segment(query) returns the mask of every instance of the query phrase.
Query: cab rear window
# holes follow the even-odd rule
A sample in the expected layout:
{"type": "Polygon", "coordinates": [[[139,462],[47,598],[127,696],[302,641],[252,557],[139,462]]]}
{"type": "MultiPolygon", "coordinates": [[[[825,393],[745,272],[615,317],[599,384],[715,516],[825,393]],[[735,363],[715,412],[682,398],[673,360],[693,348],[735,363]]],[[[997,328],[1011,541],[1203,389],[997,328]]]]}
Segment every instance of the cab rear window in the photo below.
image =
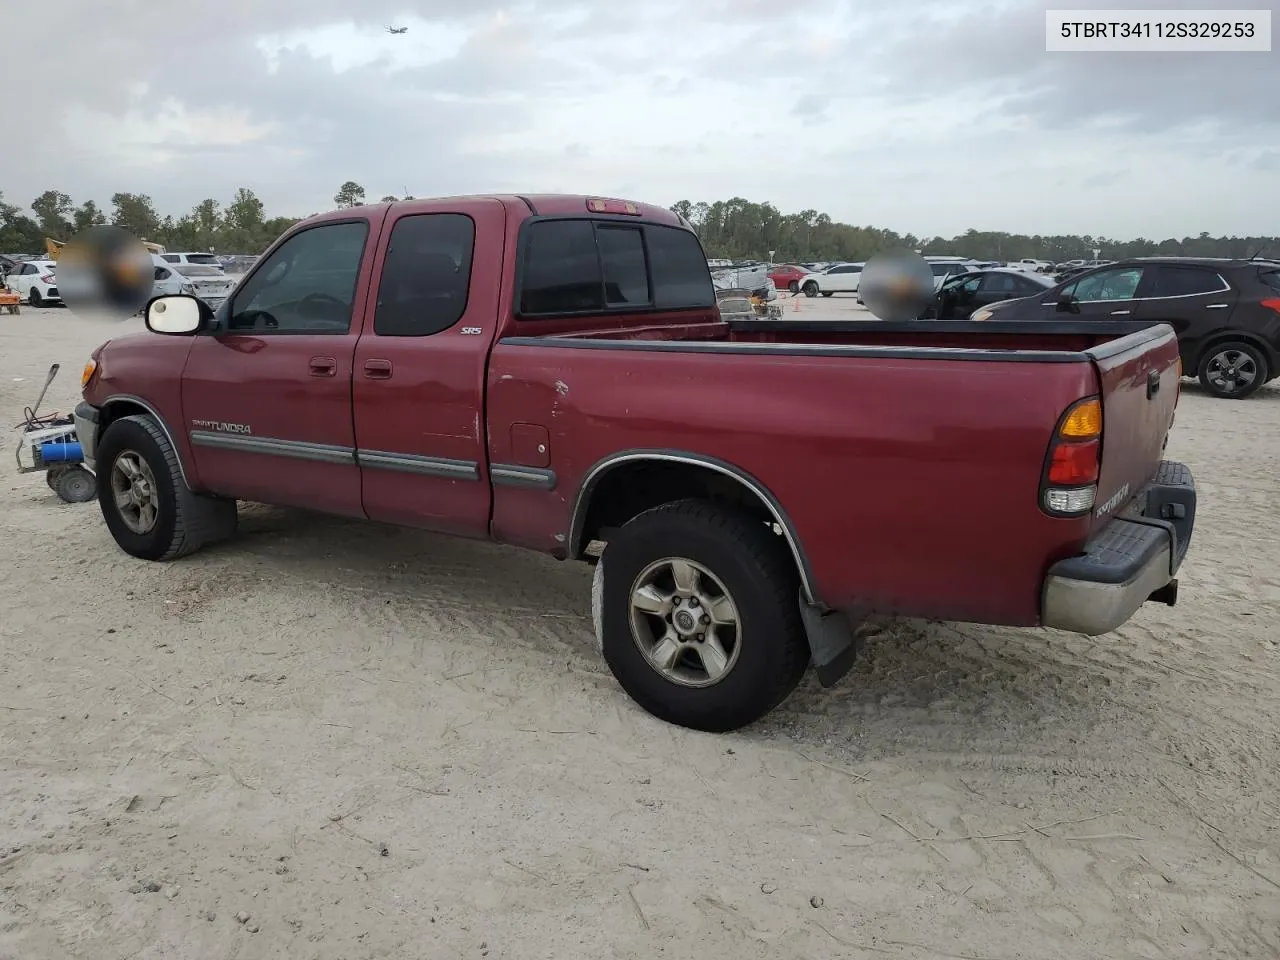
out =
{"type": "Polygon", "coordinates": [[[523,319],[581,314],[690,309],[715,307],[715,295],[707,262],[696,236],[687,230],[654,224],[576,219],[534,221],[525,227],[520,271],[519,314],[523,319]]]}

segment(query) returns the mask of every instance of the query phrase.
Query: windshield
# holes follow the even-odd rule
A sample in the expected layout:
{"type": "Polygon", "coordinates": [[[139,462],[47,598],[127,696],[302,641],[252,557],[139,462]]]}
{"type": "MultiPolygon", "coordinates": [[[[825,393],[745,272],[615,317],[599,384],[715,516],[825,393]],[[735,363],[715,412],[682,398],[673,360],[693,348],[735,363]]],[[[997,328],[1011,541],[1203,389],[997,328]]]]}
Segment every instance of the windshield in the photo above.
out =
{"type": "Polygon", "coordinates": [[[172,268],[188,277],[201,277],[224,276],[223,272],[219,267],[207,266],[202,264],[189,263],[185,264],[174,264],[172,268]]]}

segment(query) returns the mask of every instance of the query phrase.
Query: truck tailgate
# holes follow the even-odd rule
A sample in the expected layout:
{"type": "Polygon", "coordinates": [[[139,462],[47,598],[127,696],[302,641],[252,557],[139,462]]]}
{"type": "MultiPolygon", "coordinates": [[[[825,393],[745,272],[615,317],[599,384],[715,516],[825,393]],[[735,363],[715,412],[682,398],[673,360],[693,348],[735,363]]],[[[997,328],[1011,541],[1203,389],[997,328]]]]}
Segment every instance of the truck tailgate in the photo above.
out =
{"type": "Polygon", "coordinates": [[[1152,478],[1161,463],[1166,438],[1173,419],[1180,383],[1179,350],[1175,333],[1170,326],[1163,324],[1087,350],[1098,372],[1103,408],[1103,430],[1100,475],[1091,528],[1096,530],[1124,508],[1152,478]]]}

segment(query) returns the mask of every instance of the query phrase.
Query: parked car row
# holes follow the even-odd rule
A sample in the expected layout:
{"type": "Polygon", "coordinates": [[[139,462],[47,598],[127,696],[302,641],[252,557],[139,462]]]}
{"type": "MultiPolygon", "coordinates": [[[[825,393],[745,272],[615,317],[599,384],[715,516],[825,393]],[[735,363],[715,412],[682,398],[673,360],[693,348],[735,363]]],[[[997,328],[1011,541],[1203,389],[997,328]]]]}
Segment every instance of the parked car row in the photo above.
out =
{"type": "Polygon", "coordinates": [[[1031,292],[1019,291],[996,301],[983,294],[984,287],[1002,285],[1006,282],[983,276],[970,292],[965,281],[948,290],[947,306],[940,302],[937,310],[951,310],[955,319],[966,313],[974,321],[1022,321],[1056,319],[1139,320],[1153,324],[1169,323],[1178,335],[1182,365],[1187,374],[1198,378],[1205,390],[1213,396],[1238,399],[1247,397],[1280,374],[1280,260],[1164,257],[1132,259],[1095,266],[1031,292]]]}
{"type": "MultiPolygon", "coordinates": [[[[218,259],[211,254],[191,253],[152,254],[154,268],[153,295],[192,294],[216,308],[230,294],[237,280],[227,275],[218,259]]],[[[32,307],[62,305],[64,301],[58,287],[56,274],[57,262],[49,259],[34,259],[13,263],[4,279],[4,286],[32,307]]]]}
{"type": "MultiPolygon", "coordinates": [[[[1280,374],[1280,261],[1255,259],[1141,258],[1120,261],[1080,260],[1057,264],[1026,259],[1004,267],[964,257],[925,257],[936,278],[937,296],[919,319],[1022,321],[1071,318],[1130,319],[1169,323],[1178,335],[1183,370],[1197,378],[1211,396],[1243,399],[1280,374]]],[[[773,266],[769,275],[779,287],[811,297],[858,292],[864,262],[828,265],[822,270],[806,272],[802,264],[773,266]]]]}
{"type": "Polygon", "coordinates": [[[45,259],[16,262],[4,278],[4,286],[11,292],[16,294],[32,307],[62,304],[62,298],[57,286],[54,261],[45,259]]]}

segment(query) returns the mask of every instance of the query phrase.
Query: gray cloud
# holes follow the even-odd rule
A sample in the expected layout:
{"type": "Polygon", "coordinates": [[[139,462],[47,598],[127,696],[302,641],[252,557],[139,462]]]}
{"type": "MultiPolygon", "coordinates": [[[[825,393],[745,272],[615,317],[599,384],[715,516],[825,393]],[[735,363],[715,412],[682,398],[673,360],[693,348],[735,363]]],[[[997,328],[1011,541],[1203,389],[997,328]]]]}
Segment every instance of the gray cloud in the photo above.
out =
{"type": "MultiPolygon", "coordinates": [[[[5,156],[0,185],[9,201],[23,203],[49,187],[105,203],[115,190],[150,193],[162,212],[181,213],[207,195],[227,200],[238,185],[254,188],[274,214],[325,209],[340,182],[355,178],[374,196],[405,190],[424,195],[507,189],[578,189],[662,201],[734,195],[770,197],[787,209],[819,208],[846,219],[928,234],[970,226],[1051,231],[1077,228],[1151,234],[1206,229],[1253,232],[1280,220],[1280,198],[1266,185],[1280,157],[1280,76],[1276,54],[1197,56],[1045,54],[1044,8],[1071,5],[1060,0],[919,0],[894,6],[866,0],[656,0],[639,7],[588,0],[529,0],[514,7],[499,0],[402,0],[389,10],[350,0],[225,0],[217,5],[170,4],[161,16],[144,0],[65,0],[57,5],[58,54],[51,70],[47,50],[11,43],[0,63],[0,81],[12,91],[39,79],[43,115],[5,156]],[[336,29],[343,50],[365,47],[382,57],[340,71],[314,47],[295,46],[268,60],[260,41],[324,28],[336,29]],[[162,116],[169,100],[226,127],[221,136],[189,137],[162,116]],[[103,116],[100,129],[61,121],[80,109],[103,116]],[[381,30],[387,22],[406,23],[410,33],[391,42],[381,30]],[[1154,192],[1149,167],[1176,189],[1154,192]],[[407,65],[409,50],[433,55],[407,65]]],[[[1178,6],[1176,0],[1088,0],[1087,6],[1178,6]]]]}
{"type": "MultiPolygon", "coordinates": [[[[1280,98],[1266,92],[1280,90],[1280,49],[1269,53],[1048,53],[1045,49],[1045,13],[1047,9],[1101,8],[1109,4],[1036,0],[1032,2],[989,3],[958,18],[937,13],[931,18],[913,21],[910,31],[899,29],[897,39],[878,48],[872,58],[886,96],[914,98],[941,83],[999,101],[1008,117],[1028,120],[1049,130],[1073,130],[1105,124],[1135,135],[1158,134],[1199,124],[1235,141],[1280,136],[1280,98]]],[[[1203,9],[1216,4],[1158,0],[1126,0],[1126,9],[1203,9]]],[[[1093,13],[1081,19],[1106,19],[1093,13]]]]}

